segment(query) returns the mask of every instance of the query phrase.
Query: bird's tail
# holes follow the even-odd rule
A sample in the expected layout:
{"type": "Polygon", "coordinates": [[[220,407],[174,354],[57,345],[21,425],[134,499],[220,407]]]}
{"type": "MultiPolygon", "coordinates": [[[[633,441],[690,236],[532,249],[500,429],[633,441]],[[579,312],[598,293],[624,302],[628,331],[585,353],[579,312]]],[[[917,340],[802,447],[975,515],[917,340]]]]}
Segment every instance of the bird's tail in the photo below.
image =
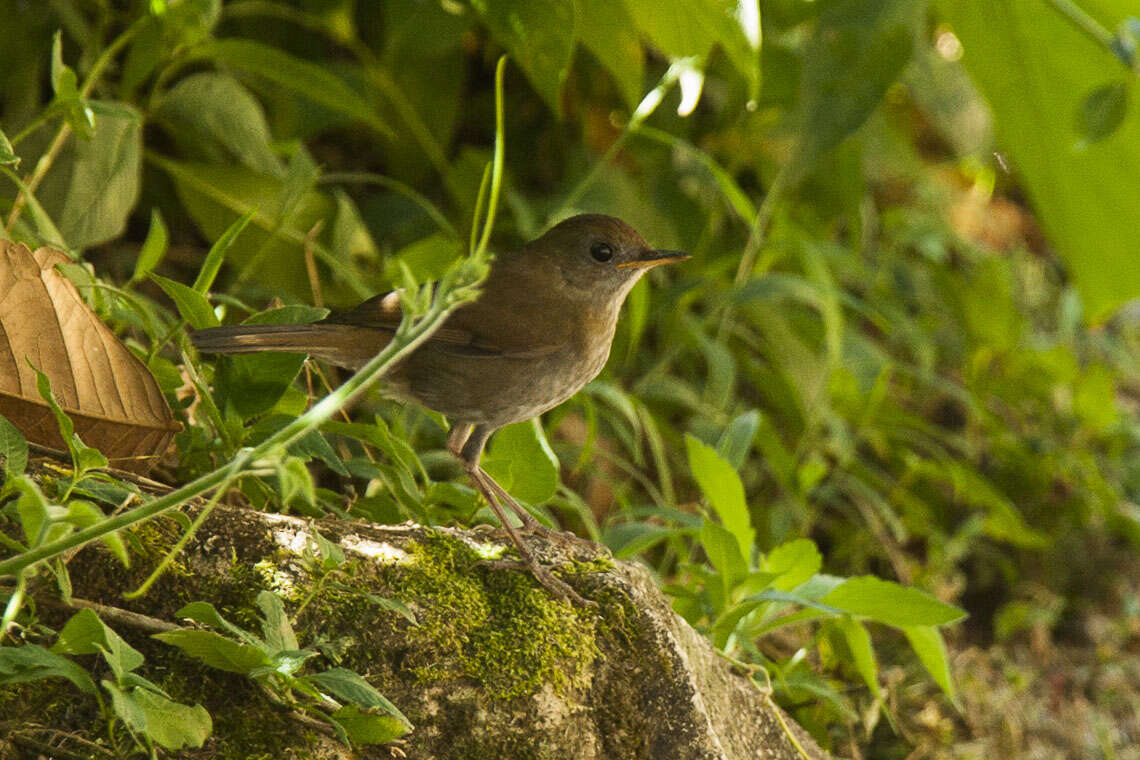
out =
{"type": "Polygon", "coordinates": [[[193,331],[190,336],[194,345],[203,353],[234,354],[266,352],[304,353],[339,366],[357,369],[387,345],[392,335],[386,331],[356,326],[336,324],[295,324],[291,325],[244,325],[220,327],[193,331]]]}

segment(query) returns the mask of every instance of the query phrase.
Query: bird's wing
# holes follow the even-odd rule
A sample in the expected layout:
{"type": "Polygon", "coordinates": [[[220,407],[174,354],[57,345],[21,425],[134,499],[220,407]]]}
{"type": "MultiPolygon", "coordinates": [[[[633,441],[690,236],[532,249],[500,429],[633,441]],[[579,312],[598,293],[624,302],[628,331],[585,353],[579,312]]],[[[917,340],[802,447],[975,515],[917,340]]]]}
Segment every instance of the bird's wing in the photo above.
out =
{"type": "MultiPolygon", "coordinates": [[[[477,329],[486,323],[480,320],[478,302],[454,312],[445,323],[432,334],[427,343],[444,353],[469,358],[532,358],[548,355],[558,350],[560,346],[551,344],[524,347],[507,347],[496,341],[489,340],[482,334],[488,331],[477,329]]],[[[370,298],[352,309],[335,313],[322,322],[328,324],[341,324],[395,332],[402,320],[399,292],[394,291],[370,298]]]]}

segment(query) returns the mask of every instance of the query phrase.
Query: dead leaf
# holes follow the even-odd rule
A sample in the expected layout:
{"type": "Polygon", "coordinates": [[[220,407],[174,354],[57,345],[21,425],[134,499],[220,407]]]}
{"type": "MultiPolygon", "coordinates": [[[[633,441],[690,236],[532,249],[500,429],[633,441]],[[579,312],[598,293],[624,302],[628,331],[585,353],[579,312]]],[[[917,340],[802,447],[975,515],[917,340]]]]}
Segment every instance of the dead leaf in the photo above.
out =
{"type": "Polygon", "coordinates": [[[30,363],[49,377],[54,396],[74,421],[76,432],[88,446],[100,449],[114,467],[144,474],[154,466],[180,428],[150,371],[111,331],[84,302],[72,283],[54,267],[71,260],[59,251],[44,246],[32,253],[26,245],[0,240],[0,413],[14,424],[30,442],[66,451],[51,409],[36,391],[36,375],[30,363]]]}

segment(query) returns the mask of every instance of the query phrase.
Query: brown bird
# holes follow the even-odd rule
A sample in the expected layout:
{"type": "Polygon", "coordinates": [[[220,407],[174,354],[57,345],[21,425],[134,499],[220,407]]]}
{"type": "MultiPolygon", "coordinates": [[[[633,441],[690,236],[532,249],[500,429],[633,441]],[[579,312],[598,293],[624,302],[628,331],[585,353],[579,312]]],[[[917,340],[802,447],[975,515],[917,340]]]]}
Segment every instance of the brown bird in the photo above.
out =
{"type": "MultiPolygon", "coordinates": [[[[536,417],[572,396],[600,372],[608,357],[620,309],[630,289],[649,268],[687,258],[687,253],[652,249],[636,231],[617,218],[592,213],[568,218],[519,250],[495,257],[478,299],[456,310],[432,336],[385,376],[387,393],[399,399],[413,401],[444,414],[452,423],[446,447],[459,459],[472,482],[489,503],[529,569],[556,596],[586,603],[568,586],[537,561],[503,511],[504,503],[514,511],[528,532],[543,527],[478,465],[489,435],[502,426],[536,417]]],[[[268,351],[305,353],[340,366],[357,370],[388,344],[401,320],[400,297],[394,292],[371,298],[356,307],[313,324],[222,327],[193,332],[192,340],[201,351],[226,354],[268,351]]]]}

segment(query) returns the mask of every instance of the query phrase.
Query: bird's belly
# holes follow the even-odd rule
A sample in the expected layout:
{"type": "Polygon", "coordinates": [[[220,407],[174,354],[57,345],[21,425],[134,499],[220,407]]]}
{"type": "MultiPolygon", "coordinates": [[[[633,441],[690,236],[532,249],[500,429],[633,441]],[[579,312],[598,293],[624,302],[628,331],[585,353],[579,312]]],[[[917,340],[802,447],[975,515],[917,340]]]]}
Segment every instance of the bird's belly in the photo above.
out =
{"type": "Polygon", "coordinates": [[[605,345],[588,352],[563,350],[541,357],[514,358],[492,357],[483,358],[458,356],[440,351],[418,351],[393,379],[401,393],[457,421],[500,426],[532,418],[560,404],[572,396],[599,373],[608,357],[608,340],[605,345]]]}

